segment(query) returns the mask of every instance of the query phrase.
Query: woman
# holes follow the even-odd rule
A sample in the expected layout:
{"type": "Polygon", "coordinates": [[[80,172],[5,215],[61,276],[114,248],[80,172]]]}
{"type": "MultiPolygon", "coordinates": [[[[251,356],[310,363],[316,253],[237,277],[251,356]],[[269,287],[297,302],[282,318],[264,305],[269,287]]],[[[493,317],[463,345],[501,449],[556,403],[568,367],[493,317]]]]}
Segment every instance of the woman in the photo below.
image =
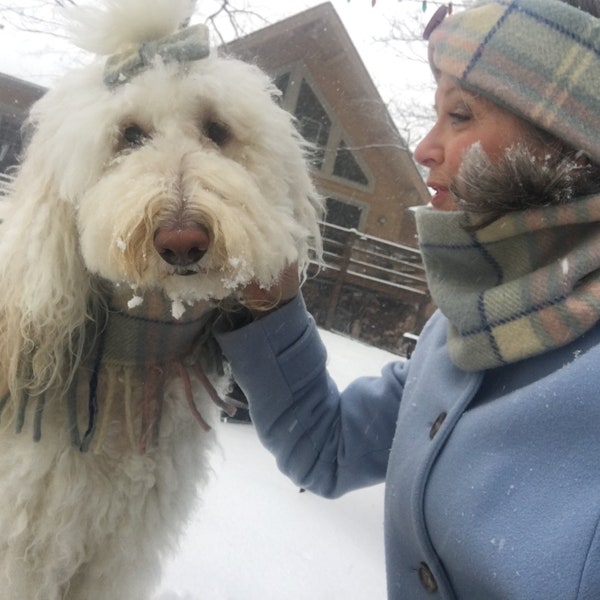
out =
{"type": "Polygon", "coordinates": [[[375,483],[386,481],[385,533],[389,599],[535,600],[600,598],[600,224],[600,3],[551,0],[489,1],[444,20],[430,35],[430,59],[437,82],[435,126],[415,151],[415,158],[429,169],[428,185],[434,190],[431,207],[418,211],[417,222],[430,290],[440,310],[428,321],[410,361],[389,364],[378,378],[360,378],[340,393],[325,371],[326,353],[298,292],[293,268],[283,275],[281,286],[267,292],[252,287],[245,291],[248,306],[280,297],[275,311],[253,310],[254,321],[229,332],[223,327],[217,336],[237,379],[249,398],[253,420],[263,443],[276,455],[280,468],[299,485],[329,498],[375,483]]]}

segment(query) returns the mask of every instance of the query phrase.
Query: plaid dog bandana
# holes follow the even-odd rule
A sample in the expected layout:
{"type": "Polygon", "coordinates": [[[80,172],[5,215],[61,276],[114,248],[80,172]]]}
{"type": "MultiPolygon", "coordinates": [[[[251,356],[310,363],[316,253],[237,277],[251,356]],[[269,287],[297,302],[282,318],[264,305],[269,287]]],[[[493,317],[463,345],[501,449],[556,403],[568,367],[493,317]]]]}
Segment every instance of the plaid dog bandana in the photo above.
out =
{"type": "Polygon", "coordinates": [[[61,389],[57,396],[53,390],[31,397],[24,391],[18,399],[5,394],[0,398],[0,417],[11,405],[15,407],[14,421],[17,434],[23,430],[30,414],[34,441],[42,439],[43,417],[47,404],[64,403],[67,411],[72,446],[84,452],[101,448],[111,427],[111,420],[119,419],[131,450],[142,452],[158,444],[160,420],[168,382],[177,379],[181,381],[190,414],[206,432],[211,429],[198,410],[193,394],[192,381],[197,378],[216,405],[231,415],[238,404],[232,399],[221,400],[206,373],[222,375],[225,369],[221,352],[211,333],[213,320],[221,313],[207,301],[185,306],[181,312],[174,302],[157,290],[136,298],[128,286],[111,289],[107,299],[110,305],[106,319],[99,335],[92,335],[93,345],[86,354],[88,358],[70,375],[71,384],[65,398],[61,389]],[[174,318],[174,308],[183,314],[174,318]]]}
{"type": "Polygon", "coordinates": [[[462,212],[444,212],[422,207],[417,213],[417,226],[432,299],[450,322],[447,342],[450,358],[456,366],[467,371],[477,371],[504,365],[537,355],[571,342],[595,325],[600,319],[600,195],[594,195],[565,204],[512,213],[475,232],[464,230],[469,218],[462,212]]]}
{"type": "Polygon", "coordinates": [[[430,34],[430,61],[435,74],[446,72],[467,89],[484,96],[563,140],[576,149],[586,151],[595,163],[600,163],[600,20],[557,0],[496,0],[486,2],[446,18],[430,34]]]}

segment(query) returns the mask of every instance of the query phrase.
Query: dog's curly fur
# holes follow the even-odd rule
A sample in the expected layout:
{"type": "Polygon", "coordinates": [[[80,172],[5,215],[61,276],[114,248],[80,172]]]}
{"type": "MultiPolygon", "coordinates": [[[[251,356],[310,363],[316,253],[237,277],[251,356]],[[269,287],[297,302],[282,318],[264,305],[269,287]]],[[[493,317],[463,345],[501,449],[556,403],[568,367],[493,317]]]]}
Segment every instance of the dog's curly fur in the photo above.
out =
{"type": "MultiPolygon", "coordinates": [[[[125,84],[109,89],[103,82],[103,58],[136,43],[170,34],[189,18],[190,0],[106,0],[104,9],[81,9],[76,18],[80,44],[100,55],[92,64],[69,74],[32,107],[30,121],[33,133],[4,209],[0,235],[0,388],[2,408],[0,427],[0,532],[0,595],[8,600],[70,600],[147,599],[159,575],[160,560],[176,539],[207,475],[207,452],[213,435],[199,429],[185,406],[182,381],[169,380],[156,443],[141,453],[128,445],[116,407],[103,443],[89,453],[72,446],[64,400],[104,324],[112,284],[130,286],[132,298],[158,293],[183,306],[234,296],[248,282],[269,286],[286,264],[297,261],[301,270],[320,252],[317,220],[321,208],[306,167],[305,146],[296,131],[292,118],[273,101],[277,91],[257,67],[212,55],[193,62],[164,64],[159,60],[125,84]],[[202,259],[184,267],[163,260],[156,249],[157,231],[200,227],[210,243],[202,259]],[[45,397],[42,436],[34,443],[27,422],[14,431],[24,393],[31,399],[45,397]]],[[[87,409],[88,387],[77,384],[77,404],[87,409]]],[[[196,404],[204,403],[204,390],[194,387],[196,404]]]]}

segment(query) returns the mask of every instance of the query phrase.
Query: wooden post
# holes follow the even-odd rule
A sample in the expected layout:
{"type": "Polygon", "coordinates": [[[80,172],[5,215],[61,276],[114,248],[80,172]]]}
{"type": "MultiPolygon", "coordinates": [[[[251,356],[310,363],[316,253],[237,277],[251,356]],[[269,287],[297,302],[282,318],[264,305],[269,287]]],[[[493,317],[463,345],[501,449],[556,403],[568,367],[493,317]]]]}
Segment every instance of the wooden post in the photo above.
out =
{"type": "Polygon", "coordinates": [[[337,277],[329,300],[327,313],[325,323],[325,330],[331,330],[333,325],[333,321],[342,290],[343,286],[351,259],[354,244],[357,238],[358,234],[355,230],[349,230],[343,253],[340,262],[337,277]]]}
{"type": "Polygon", "coordinates": [[[424,326],[427,320],[426,315],[426,309],[428,308],[430,301],[428,297],[427,300],[423,301],[418,304],[417,314],[416,315],[415,330],[420,333],[421,330],[424,326]]]}

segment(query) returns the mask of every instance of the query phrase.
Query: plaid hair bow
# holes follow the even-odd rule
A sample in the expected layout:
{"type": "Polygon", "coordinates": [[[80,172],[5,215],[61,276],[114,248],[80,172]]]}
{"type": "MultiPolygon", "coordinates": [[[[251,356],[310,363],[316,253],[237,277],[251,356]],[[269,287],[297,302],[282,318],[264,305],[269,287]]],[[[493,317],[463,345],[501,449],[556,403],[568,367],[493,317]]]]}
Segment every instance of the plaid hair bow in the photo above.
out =
{"type": "Polygon", "coordinates": [[[208,28],[204,25],[200,24],[188,27],[168,36],[155,40],[143,42],[131,50],[114,55],[108,58],[105,65],[104,82],[109,88],[125,83],[144,70],[150,67],[155,59],[159,57],[165,62],[189,62],[204,58],[209,55],[210,49],[208,28]]]}

